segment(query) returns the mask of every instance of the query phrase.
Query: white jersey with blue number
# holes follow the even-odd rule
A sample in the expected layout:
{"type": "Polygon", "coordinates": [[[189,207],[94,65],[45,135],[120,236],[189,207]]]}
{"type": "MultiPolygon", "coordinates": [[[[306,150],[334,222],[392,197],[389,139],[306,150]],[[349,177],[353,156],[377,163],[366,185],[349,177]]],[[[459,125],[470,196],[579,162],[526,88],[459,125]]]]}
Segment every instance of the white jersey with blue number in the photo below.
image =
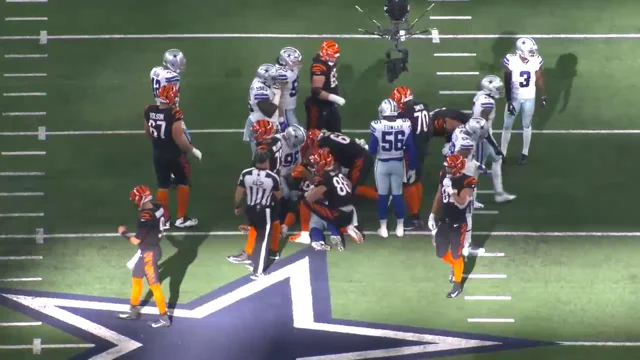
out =
{"type": "Polygon", "coordinates": [[[372,133],[378,140],[378,147],[377,158],[381,160],[388,159],[403,159],[406,141],[411,134],[411,123],[409,119],[398,119],[394,121],[378,120],[371,122],[370,128],[372,133]]]}
{"type": "Polygon", "coordinates": [[[285,67],[276,65],[276,82],[285,84],[281,88],[282,90],[281,101],[285,110],[292,109],[296,109],[298,90],[298,75],[296,72],[285,67]]]}
{"type": "Polygon", "coordinates": [[[282,145],[282,150],[281,155],[282,155],[280,171],[280,175],[284,177],[288,176],[296,166],[301,162],[300,151],[300,147],[291,147],[284,139],[282,134],[275,135],[281,140],[280,142],[282,145]]]}
{"type": "Polygon", "coordinates": [[[512,73],[512,98],[515,100],[522,100],[535,99],[536,93],[536,72],[542,68],[543,62],[542,58],[540,56],[536,56],[523,61],[519,55],[515,54],[507,54],[503,60],[503,65],[507,67],[512,73]]]}
{"type": "Polygon", "coordinates": [[[487,120],[490,131],[492,128],[492,123],[495,117],[496,112],[495,109],[495,100],[483,91],[479,91],[475,96],[473,100],[472,111],[472,117],[482,117],[481,114],[484,110],[491,110],[487,120]]]}
{"type": "Polygon", "coordinates": [[[276,126],[278,126],[278,111],[270,118],[263,114],[261,112],[257,105],[258,102],[263,100],[272,101],[275,95],[272,90],[259,79],[255,77],[250,86],[248,102],[250,115],[249,116],[252,122],[263,119],[268,119],[275,123],[276,126]]]}
{"type": "Polygon", "coordinates": [[[157,104],[159,104],[158,95],[158,91],[161,87],[165,85],[170,84],[174,85],[179,93],[180,83],[180,75],[173,71],[166,69],[161,66],[152,68],[150,75],[152,89],[154,97],[156,100],[157,104]]]}

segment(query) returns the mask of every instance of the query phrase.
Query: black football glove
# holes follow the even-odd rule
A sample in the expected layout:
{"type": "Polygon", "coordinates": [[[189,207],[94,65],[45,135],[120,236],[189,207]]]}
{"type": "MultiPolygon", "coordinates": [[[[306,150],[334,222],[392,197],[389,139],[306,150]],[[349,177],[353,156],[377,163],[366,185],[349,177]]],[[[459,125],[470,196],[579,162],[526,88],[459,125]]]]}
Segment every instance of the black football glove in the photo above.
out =
{"type": "Polygon", "coordinates": [[[507,109],[508,113],[512,115],[512,116],[516,116],[516,109],[514,105],[510,102],[509,102],[507,106],[507,109]]]}
{"type": "Polygon", "coordinates": [[[542,96],[541,99],[541,107],[544,108],[546,107],[547,99],[547,97],[546,96],[542,96]]]}

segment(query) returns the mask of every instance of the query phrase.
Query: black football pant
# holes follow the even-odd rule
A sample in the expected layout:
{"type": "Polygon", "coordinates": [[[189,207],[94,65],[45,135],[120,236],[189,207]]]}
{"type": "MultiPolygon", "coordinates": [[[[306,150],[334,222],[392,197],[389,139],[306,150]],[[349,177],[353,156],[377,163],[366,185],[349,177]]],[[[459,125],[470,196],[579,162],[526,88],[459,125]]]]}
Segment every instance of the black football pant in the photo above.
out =
{"type": "Polygon", "coordinates": [[[134,266],[132,270],[132,278],[142,278],[146,277],[149,285],[152,286],[160,283],[159,275],[158,264],[162,256],[161,248],[159,246],[146,249],[140,249],[141,254],[134,266]]]}
{"type": "Polygon", "coordinates": [[[460,258],[464,245],[465,236],[467,229],[467,225],[466,221],[460,222],[451,222],[444,220],[439,226],[435,234],[436,252],[438,257],[443,258],[450,249],[453,260],[460,258]]]}
{"type": "Polygon", "coordinates": [[[307,117],[307,130],[315,129],[320,130],[326,130],[330,132],[342,132],[341,123],[341,119],[336,104],[328,101],[318,100],[312,97],[308,97],[305,102],[305,109],[307,117]]]}
{"type": "Polygon", "coordinates": [[[186,155],[168,157],[157,154],[154,154],[153,158],[153,162],[158,188],[163,189],[169,189],[173,185],[182,185],[189,186],[190,174],[190,164],[186,155]],[[174,177],[173,182],[171,176],[172,174],[174,177]]]}
{"type": "Polygon", "coordinates": [[[255,231],[255,245],[254,250],[251,255],[251,260],[254,266],[253,270],[254,274],[261,274],[266,272],[270,265],[269,252],[273,223],[278,221],[277,210],[273,207],[265,207],[251,206],[246,208],[246,214],[250,225],[255,231]]]}
{"type": "Polygon", "coordinates": [[[338,229],[346,227],[352,224],[354,215],[354,211],[346,211],[339,209],[332,209],[327,205],[323,203],[319,202],[315,202],[311,203],[305,199],[303,201],[309,208],[311,212],[326,222],[333,225],[338,229]]]}

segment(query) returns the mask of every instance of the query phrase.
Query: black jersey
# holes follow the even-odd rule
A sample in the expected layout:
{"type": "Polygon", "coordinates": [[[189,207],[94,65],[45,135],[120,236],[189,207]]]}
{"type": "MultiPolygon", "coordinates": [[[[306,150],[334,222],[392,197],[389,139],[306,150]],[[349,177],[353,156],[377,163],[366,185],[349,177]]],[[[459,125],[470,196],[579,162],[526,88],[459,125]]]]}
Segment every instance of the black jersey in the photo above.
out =
{"type": "Polygon", "coordinates": [[[311,75],[311,79],[315,76],[323,76],[325,79],[322,88],[322,90],[331,94],[339,95],[337,75],[336,65],[331,65],[326,61],[321,58],[320,55],[316,55],[312,60],[310,75],[311,75]]]}
{"type": "Polygon", "coordinates": [[[433,125],[430,119],[430,112],[427,104],[419,102],[415,102],[398,114],[397,118],[405,118],[411,121],[412,128],[413,142],[416,147],[418,155],[426,152],[427,145],[433,133],[433,125]]]}
{"type": "Polygon", "coordinates": [[[326,132],[319,138],[317,143],[319,148],[328,148],[331,154],[339,165],[345,168],[352,169],[357,160],[365,156],[369,155],[368,151],[366,150],[352,139],[340,133],[334,132],[326,132]]]}
{"type": "Polygon", "coordinates": [[[282,154],[283,152],[281,139],[275,136],[273,136],[268,138],[257,144],[258,148],[264,146],[269,154],[269,170],[279,175],[279,171],[282,163],[282,154]]]}
{"type": "Polygon", "coordinates": [[[446,119],[451,119],[459,122],[462,124],[466,124],[470,119],[469,115],[459,110],[446,108],[442,108],[436,110],[431,113],[431,118],[434,124],[434,136],[446,137],[446,142],[451,142],[451,135],[454,129],[450,129],[447,131],[446,123],[446,119]]]}
{"type": "Polygon", "coordinates": [[[329,208],[336,209],[353,204],[353,198],[351,190],[352,186],[348,179],[337,169],[325,171],[314,179],[314,187],[323,186],[327,188],[324,194],[324,198],[327,202],[329,208]]]}
{"type": "Polygon", "coordinates": [[[148,125],[152,139],[153,150],[155,155],[163,157],[179,157],[183,155],[183,152],[178,145],[172,135],[172,128],[174,123],[183,121],[183,115],[181,110],[173,107],[162,108],[158,105],[150,105],[145,108],[144,115],[145,120],[148,125]]]}
{"type": "Polygon", "coordinates": [[[152,203],[153,207],[152,208],[140,210],[137,225],[137,231],[135,237],[142,242],[138,245],[141,250],[151,249],[159,246],[160,241],[163,235],[164,215],[164,210],[158,203],[152,203]]]}
{"type": "MultiPolygon", "coordinates": [[[[467,208],[474,205],[470,201],[466,208],[459,208],[449,194],[443,188],[442,193],[442,199],[441,220],[453,223],[462,223],[466,222],[466,218],[467,208]]],[[[465,188],[476,189],[477,181],[474,177],[463,174],[458,176],[450,178],[451,182],[451,187],[459,194],[465,188]]],[[[439,182],[441,186],[447,177],[446,170],[441,170],[439,182]]]]}

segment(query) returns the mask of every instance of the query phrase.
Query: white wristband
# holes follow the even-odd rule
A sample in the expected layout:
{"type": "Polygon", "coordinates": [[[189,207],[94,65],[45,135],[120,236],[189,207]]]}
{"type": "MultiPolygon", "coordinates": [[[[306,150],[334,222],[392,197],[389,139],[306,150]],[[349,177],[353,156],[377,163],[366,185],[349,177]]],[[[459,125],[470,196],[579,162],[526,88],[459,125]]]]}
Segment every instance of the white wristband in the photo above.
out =
{"type": "Polygon", "coordinates": [[[337,95],[331,94],[328,95],[328,100],[335,103],[339,105],[343,105],[345,102],[344,98],[341,97],[337,95]]]}

